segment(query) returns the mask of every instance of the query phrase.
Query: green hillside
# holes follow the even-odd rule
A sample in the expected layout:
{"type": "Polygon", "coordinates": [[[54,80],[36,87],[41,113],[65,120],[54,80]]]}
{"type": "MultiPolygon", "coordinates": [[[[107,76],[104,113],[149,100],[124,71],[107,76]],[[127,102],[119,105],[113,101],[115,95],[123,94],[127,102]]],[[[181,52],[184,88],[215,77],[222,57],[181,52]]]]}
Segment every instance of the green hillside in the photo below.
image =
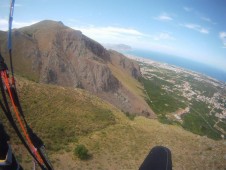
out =
{"type": "Polygon", "coordinates": [[[158,63],[148,64],[144,63],[140,63],[141,67],[142,67],[144,76],[142,80],[146,93],[148,97],[147,102],[154,111],[159,119],[162,123],[171,124],[175,124],[179,125],[185,129],[199,135],[208,137],[215,140],[220,140],[225,137],[226,132],[225,126],[226,122],[225,118],[217,115],[223,115],[226,108],[224,104],[226,89],[222,83],[199,74],[191,72],[185,70],[175,71],[173,67],[168,65],[168,68],[164,68],[164,66],[158,63]]]}
{"type": "MultiPolygon", "coordinates": [[[[18,88],[22,104],[24,108],[27,119],[31,126],[44,141],[54,165],[56,169],[62,170],[79,169],[83,170],[86,169],[124,169],[137,169],[144,159],[151,148],[156,145],[164,145],[172,150],[173,169],[223,169],[226,167],[225,158],[226,149],[224,141],[216,141],[190,133],[177,126],[161,124],[157,120],[153,120],[142,117],[137,117],[132,121],[123,114],[122,112],[111,105],[81,89],[66,88],[50,85],[40,84],[26,80],[22,78],[17,78],[18,88]],[[79,160],[74,154],[74,150],[78,144],[86,145],[91,159],[84,161],[79,160]]],[[[32,167],[32,161],[17,141],[13,136],[12,141],[14,144],[14,151],[24,167],[28,169],[32,167]]],[[[10,133],[12,131],[7,128],[10,133]]]]}

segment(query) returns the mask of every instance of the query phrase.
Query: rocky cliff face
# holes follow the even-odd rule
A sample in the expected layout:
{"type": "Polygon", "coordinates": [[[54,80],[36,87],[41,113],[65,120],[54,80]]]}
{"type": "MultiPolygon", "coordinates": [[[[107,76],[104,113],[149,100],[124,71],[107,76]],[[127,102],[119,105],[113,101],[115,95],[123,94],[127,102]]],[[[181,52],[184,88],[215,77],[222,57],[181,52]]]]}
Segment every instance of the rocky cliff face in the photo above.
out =
{"type": "Polygon", "coordinates": [[[138,64],[132,60],[126,57],[120,53],[119,53],[115,51],[109,50],[110,58],[110,59],[112,63],[113,64],[118,66],[123,70],[129,74],[129,75],[138,80],[141,76],[140,68],[138,64]]]}
{"type": "MultiPolygon", "coordinates": [[[[112,63],[118,65],[136,79],[140,76],[139,66],[119,53],[112,51],[108,51],[98,43],[91,39],[85,36],[79,31],[77,31],[65,26],[61,22],[49,21],[43,21],[34,25],[13,31],[13,51],[15,71],[20,74],[36,81],[70,87],[81,88],[85,89],[103,98],[125,111],[128,111],[140,114],[145,110],[150,117],[153,113],[145,106],[142,111],[133,110],[130,97],[130,92],[125,89],[119,81],[112,73],[107,63],[112,63]],[[126,98],[126,104],[122,105],[126,98]],[[121,94],[120,98],[118,94],[121,94]]],[[[0,49],[3,56],[7,56],[6,41],[6,32],[0,32],[0,37],[1,49],[0,49]]]]}

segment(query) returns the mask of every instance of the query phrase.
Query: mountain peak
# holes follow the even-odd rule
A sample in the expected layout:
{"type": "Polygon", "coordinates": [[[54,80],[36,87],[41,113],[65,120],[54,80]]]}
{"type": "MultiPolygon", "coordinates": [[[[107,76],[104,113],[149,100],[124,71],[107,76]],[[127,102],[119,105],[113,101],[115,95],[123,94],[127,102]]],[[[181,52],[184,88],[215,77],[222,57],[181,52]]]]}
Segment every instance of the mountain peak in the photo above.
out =
{"type": "MultiPolygon", "coordinates": [[[[84,35],[80,32],[66,26],[62,22],[47,20],[45,20],[33,25],[16,30],[12,33],[13,41],[14,66],[16,72],[30,79],[44,83],[55,84],[61,86],[77,88],[82,88],[106,100],[112,104],[127,112],[149,116],[153,116],[153,113],[142,98],[143,102],[140,101],[138,96],[132,90],[128,90],[126,86],[119,80],[123,74],[126,79],[130,78],[135,80],[140,74],[139,66],[132,61],[127,59],[121,54],[112,51],[108,51],[100,44],[84,35]]],[[[0,44],[7,44],[5,39],[1,38],[2,37],[6,37],[6,32],[4,35],[0,37],[0,44]]],[[[7,50],[6,45],[1,49],[7,56],[7,50]]]]}
{"type": "Polygon", "coordinates": [[[19,30],[23,32],[26,31],[34,33],[37,30],[42,30],[49,31],[47,30],[51,31],[55,30],[59,28],[66,28],[66,26],[62,23],[64,22],[58,21],[48,20],[45,20],[41,21],[30,26],[24,27],[17,30],[19,30]]]}
{"type": "Polygon", "coordinates": [[[63,25],[64,26],[63,22],[61,21],[47,20],[43,20],[37,23],[38,24],[53,24],[58,25],[56,24],[60,25],[63,25]]]}

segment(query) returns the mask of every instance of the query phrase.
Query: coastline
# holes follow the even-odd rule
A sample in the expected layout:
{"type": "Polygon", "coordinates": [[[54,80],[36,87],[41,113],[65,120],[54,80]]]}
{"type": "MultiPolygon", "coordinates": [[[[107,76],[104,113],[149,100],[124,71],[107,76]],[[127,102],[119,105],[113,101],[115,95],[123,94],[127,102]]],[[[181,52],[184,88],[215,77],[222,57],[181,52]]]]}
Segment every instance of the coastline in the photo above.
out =
{"type": "MultiPolygon", "coordinates": [[[[143,62],[147,64],[151,64],[156,63],[160,66],[162,67],[163,66],[168,66],[167,68],[171,70],[173,70],[169,68],[171,67],[172,68],[178,69],[184,71],[182,72],[190,73],[201,76],[205,77],[215,82],[217,82],[221,84],[226,85],[226,71],[225,74],[225,78],[223,80],[219,78],[214,77],[205,73],[194,70],[187,68],[181,67],[183,66],[178,66],[178,65],[165,62],[162,62],[154,60],[150,58],[142,57],[126,53],[123,53],[125,56],[131,59],[135,60],[139,62],[143,62]]],[[[220,70],[216,70],[218,71],[225,72],[221,70],[220,70]]],[[[203,66],[205,66],[204,63],[203,66]]],[[[212,69],[214,69],[213,67],[212,69]]]]}

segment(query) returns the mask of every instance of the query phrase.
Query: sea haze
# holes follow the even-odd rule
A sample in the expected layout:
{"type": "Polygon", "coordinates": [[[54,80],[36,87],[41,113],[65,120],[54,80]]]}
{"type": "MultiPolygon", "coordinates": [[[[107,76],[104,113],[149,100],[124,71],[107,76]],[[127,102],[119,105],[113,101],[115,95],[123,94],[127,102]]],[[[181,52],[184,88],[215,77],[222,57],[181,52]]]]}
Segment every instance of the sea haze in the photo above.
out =
{"type": "Polygon", "coordinates": [[[123,51],[124,54],[127,54],[139,57],[150,59],[154,61],[165,63],[166,63],[177,66],[194,71],[211,77],[216,79],[220,81],[226,82],[226,71],[221,70],[205,64],[197,62],[187,59],[160,53],[149,51],[134,49],[133,50],[123,51]]]}

